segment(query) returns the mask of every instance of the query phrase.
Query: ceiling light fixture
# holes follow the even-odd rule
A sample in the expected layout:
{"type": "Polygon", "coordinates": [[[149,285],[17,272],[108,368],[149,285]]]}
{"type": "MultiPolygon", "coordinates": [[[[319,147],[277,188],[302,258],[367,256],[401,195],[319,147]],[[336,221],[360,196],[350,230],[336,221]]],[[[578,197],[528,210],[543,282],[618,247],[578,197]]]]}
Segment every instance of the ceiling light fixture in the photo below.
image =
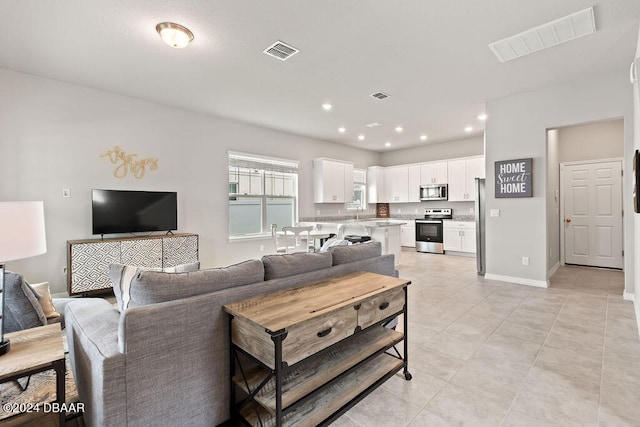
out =
{"type": "Polygon", "coordinates": [[[332,105],[329,103],[324,103],[323,105],[322,103],[322,108],[326,111],[328,111],[332,109],[332,105]]]}
{"type": "Polygon", "coordinates": [[[386,142],[385,145],[386,147],[390,147],[391,146],[391,142],[386,142]]]}
{"type": "Polygon", "coordinates": [[[478,115],[477,118],[482,121],[485,121],[487,119],[487,115],[483,113],[483,114],[478,115]]]}
{"type": "Polygon", "coordinates": [[[467,132],[469,132],[473,131],[473,127],[469,126],[468,126],[463,129],[467,132]]]}
{"type": "Polygon", "coordinates": [[[358,140],[362,141],[363,140],[365,139],[365,136],[361,134],[361,135],[358,136],[358,140]]]}
{"type": "Polygon", "coordinates": [[[338,130],[340,133],[344,133],[346,132],[346,128],[345,127],[342,127],[338,128],[338,130]]]}
{"type": "Polygon", "coordinates": [[[183,26],[175,23],[167,22],[157,24],[156,30],[167,45],[174,48],[185,48],[194,39],[194,35],[190,30],[183,26]]]}
{"type": "Polygon", "coordinates": [[[382,124],[378,122],[372,122],[367,124],[364,126],[371,128],[382,126],[382,124]]]}
{"type": "Polygon", "coordinates": [[[403,127],[399,126],[398,125],[395,129],[396,132],[401,133],[403,131],[403,127]]]}
{"type": "Polygon", "coordinates": [[[425,141],[428,139],[427,135],[424,135],[424,134],[420,136],[420,140],[425,141]]]}

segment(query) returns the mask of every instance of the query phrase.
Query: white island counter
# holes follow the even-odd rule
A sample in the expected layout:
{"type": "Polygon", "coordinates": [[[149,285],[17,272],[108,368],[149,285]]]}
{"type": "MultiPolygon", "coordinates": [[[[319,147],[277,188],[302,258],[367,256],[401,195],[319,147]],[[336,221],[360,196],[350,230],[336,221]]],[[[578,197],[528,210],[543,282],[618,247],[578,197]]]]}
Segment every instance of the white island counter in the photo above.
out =
{"type": "Polygon", "coordinates": [[[305,222],[308,224],[314,224],[319,230],[335,234],[343,237],[348,235],[369,236],[374,240],[381,242],[382,248],[382,254],[393,254],[395,258],[394,263],[399,265],[401,244],[400,237],[400,227],[408,222],[407,221],[390,219],[368,219],[352,220],[313,222],[305,222]]]}

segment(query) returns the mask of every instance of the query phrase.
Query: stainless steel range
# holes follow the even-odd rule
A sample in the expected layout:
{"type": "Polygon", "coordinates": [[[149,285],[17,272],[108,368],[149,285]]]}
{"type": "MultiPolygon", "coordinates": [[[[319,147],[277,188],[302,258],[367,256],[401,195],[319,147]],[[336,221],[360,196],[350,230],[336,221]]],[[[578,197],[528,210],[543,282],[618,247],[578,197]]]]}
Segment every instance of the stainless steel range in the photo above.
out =
{"type": "Polygon", "coordinates": [[[416,251],[421,252],[444,254],[443,239],[443,219],[452,219],[452,210],[448,208],[439,208],[437,209],[426,209],[424,218],[419,218],[415,220],[416,226],[416,251]]]}

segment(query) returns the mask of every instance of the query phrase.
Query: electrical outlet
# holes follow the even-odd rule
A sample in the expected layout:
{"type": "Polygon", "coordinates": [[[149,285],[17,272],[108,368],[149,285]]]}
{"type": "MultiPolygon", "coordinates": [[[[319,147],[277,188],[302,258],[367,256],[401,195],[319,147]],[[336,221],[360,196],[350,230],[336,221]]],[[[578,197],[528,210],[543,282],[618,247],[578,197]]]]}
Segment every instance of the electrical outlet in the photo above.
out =
{"type": "Polygon", "coordinates": [[[529,257],[522,257],[522,265],[528,266],[529,264],[529,257]]]}
{"type": "Polygon", "coordinates": [[[264,245],[260,245],[260,251],[263,252],[264,250],[264,245]]]}
{"type": "Polygon", "coordinates": [[[71,197],[71,193],[70,189],[64,189],[63,188],[62,193],[63,198],[69,198],[71,197]]]}
{"type": "Polygon", "coordinates": [[[490,209],[490,217],[499,217],[500,215],[500,210],[498,209],[490,209]]]}
{"type": "Polygon", "coordinates": [[[67,273],[67,268],[68,267],[64,266],[62,268],[62,275],[66,275],[67,273]]]}

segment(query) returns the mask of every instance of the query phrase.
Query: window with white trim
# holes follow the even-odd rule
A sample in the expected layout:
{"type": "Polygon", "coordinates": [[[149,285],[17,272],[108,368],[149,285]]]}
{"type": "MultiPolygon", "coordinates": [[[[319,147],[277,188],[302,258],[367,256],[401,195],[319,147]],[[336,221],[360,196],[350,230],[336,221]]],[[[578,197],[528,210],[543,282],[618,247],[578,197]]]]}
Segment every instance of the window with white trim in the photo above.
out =
{"type": "Polygon", "coordinates": [[[279,229],[285,226],[292,226],[297,222],[298,204],[298,161],[272,158],[249,154],[229,152],[229,235],[231,239],[235,238],[271,235],[271,224],[277,224],[279,229]]]}
{"type": "Polygon", "coordinates": [[[362,169],[353,169],[353,176],[354,188],[353,190],[354,194],[353,198],[353,202],[346,203],[346,207],[350,210],[355,209],[359,209],[366,210],[367,206],[366,199],[366,170],[362,169]]]}

